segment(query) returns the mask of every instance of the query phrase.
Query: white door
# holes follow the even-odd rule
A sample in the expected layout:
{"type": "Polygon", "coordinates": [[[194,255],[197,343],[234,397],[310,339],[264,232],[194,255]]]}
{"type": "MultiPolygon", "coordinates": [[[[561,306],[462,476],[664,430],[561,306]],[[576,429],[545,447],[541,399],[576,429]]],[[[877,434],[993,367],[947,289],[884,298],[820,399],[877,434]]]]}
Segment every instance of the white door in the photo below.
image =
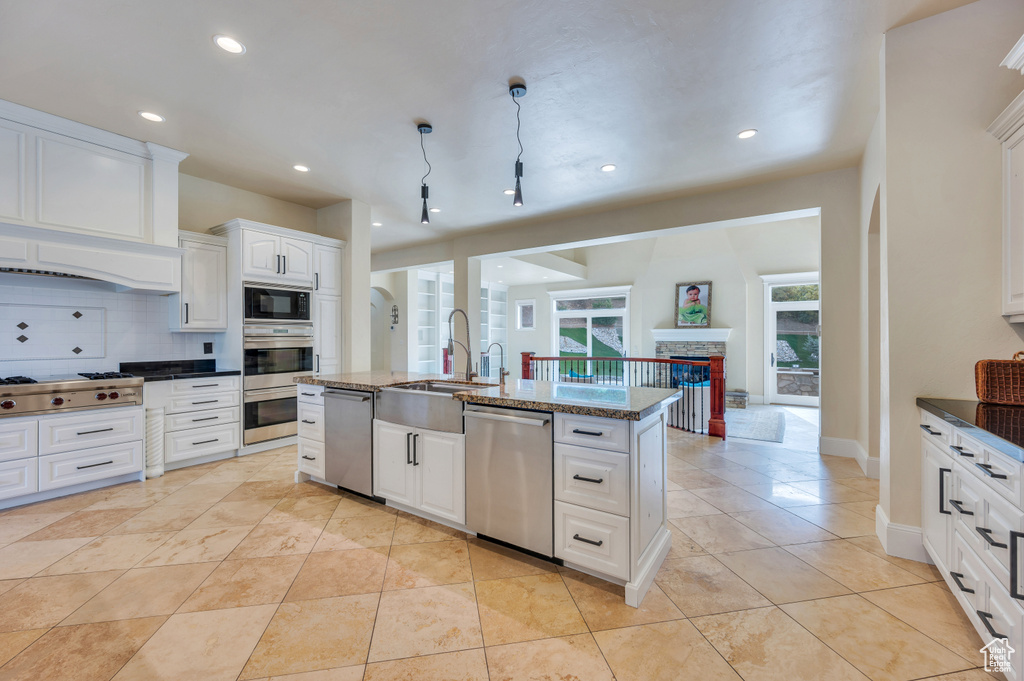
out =
{"type": "Polygon", "coordinates": [[[373,468],[374,494],[388,500],[411,506],[415,505],[416,471],[412,463],[411,440],[415,429],[374,420],[373,468]]]}
{"type": "Polygon", "coordinates": [[[282,258],[282,270],[279,280],[287,283],[313,286],[313,254],[314,246],[311,242],[287,237],[281,237],[281,244],[280,251],[282,258]]]}
{"type": "Polygon", "coordinates": [[[465,461],[464,436],[452,434],[427,431],[418,431],[414,436],[414,467],[418,470],[420,491],[419,509],[461,524],[465,522],[465,461]]]}
{"type": "Polygon", "coordinates": [[[337,297],[317,295],[314,302],[314,371],[321,373],[336,373],[340,371],[341,365],[341,299],[337,297]]]}
{"type": "Polygon", "coordinates": [[[244,278],[259,281],[277,281],[280,277],[281,266],[280,253],[280,237],[249,230],[242,230],[242,273],[244,278]]]}
{"type": "Polygon", "coordinates": [[[182,330],[227,330],[227,300],[226,247],[222,246],[182,240],[181,245],[185,250],[182,263],[182,330]]]}
{"type": "Polygon", "coordinates": [[[816,280],[797,283],[766,284],[765,322],[766,354],[765,358],[766,374],[765,394],[770,403],[819,407],[820,395],[820,338],[821,334],[819,288],[816,280]]]}
{"type": "Polygon", "coordinates": [[[943,563],[939,566],[945,570],[949,559],[950,521],[952,514],[948,501],[952,482],[951,459],[928,443],[922,442],[922,532],[924,542],[931,550],[933,556],[943,563]]]}
{"type": "Polygon", "coordinates": [[[317,245],[314,248],[315,269],[314,274],[314,291],[324,295],[341,296],[341,280],[342,252],[340,248],[317,245]]]}

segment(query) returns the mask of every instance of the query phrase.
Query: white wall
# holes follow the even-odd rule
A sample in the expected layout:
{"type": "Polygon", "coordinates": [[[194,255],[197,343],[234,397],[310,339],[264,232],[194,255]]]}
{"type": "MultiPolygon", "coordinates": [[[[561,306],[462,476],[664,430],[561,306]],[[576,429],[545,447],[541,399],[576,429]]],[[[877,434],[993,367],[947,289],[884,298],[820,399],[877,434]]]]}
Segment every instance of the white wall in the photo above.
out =
{"type": "Polygon", "coordinates": [[[316,232],[317,220],[317,211],[307,207],[211,181],[179,173],[179,229],[206,233],[212,227],[237,217],[312,233],[316,232]]]}
{"type": "MultiPolygon", "coordinates": [[[[101,340],[103,357],[96,359],[77,358],[70,349],[87,344],[81,339],[76,339],[72,333],[50,333],[41,338],[32,322],[24,331],[17,328],[5,329],[3,342],[17,343],[16,337],[23,334],[34,343],[43,340],[40,348],[52,356],[62,354],[64,359],[26,360],[9,360],[0,353],[0,378],[23,374],[35,378],[97,371],[117,371],[119,362],[185,359],[210,359],[213,355],[203,355],[203,343],[213,341],[218,334],[202,333],[172,333],[168,330],[169,316],[169,297],[128,292],[115,292],[111,284],[92,281],[9,274],[0,274],[0,304],[17,304],[63,308],[78,306],[104,308],[104,327],[101,340]]],[[[97,339],[89,338],[88,343],[95,343],[97,339]]]]}
{"type": "Polygon", "coordinates": [[[727,344],[727,389],[763,394],[763,289],[760,275],[818,270],[820,241],[817,218],[804,219],[710,230],[576,249],[575,260],[587,265],[587,281],[548,285],[517,286],[509,288],[509,349],[514,376],[520,375],[520,352],[532,351],[545,357],[555,354],[552,340],[550,291],[631,285],[630,338],[629,355],[636,357],[654,357],[655,343],[651,330],[674,328],[675,284],[686,281],[712,281],[711,327],[733,329],[727,344]],[[515,300],[535,299],[537,303],[537,328],[533,331],[515,330],[515,300]]]}

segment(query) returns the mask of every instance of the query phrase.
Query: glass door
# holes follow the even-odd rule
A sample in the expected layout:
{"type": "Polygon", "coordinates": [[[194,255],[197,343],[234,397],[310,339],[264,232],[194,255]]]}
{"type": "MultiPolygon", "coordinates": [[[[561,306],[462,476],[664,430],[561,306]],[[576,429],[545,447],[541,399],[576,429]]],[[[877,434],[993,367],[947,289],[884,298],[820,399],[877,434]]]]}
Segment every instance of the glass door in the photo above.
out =
{"type": "Polygon", "coordinates": [[[803,284],[772,286],[768,303],[767,336],[767,394],[770,403],[819,407],[820,397],[820,316],[819,285],[803,284]]]}

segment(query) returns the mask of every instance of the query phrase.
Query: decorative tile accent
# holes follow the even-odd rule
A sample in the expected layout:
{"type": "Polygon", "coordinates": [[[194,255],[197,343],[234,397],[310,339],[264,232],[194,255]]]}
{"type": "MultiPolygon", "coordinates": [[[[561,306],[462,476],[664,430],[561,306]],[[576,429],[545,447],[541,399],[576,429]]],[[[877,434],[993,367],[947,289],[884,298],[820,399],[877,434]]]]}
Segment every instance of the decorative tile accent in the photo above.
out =
{"type": "Polygon", "coordinates": [[[77,319],[82,317],[83,316],[81,312],[78,311],[74,312],[73,315],[71,315],[77,319]]]}
{"type": "Polygon", "coordinates": [[[28,328],[28,324],[22,322],[17,325],[17,326],[19,329],[24,330],[27,328],[28,328]]]}
{"type": "Polygon", "coordinates": [[[82,349],[81,348],[76,346],[77,347],[73,348],[72,353],[73,351],[76,355],[81,353],[82,351],[82,349]]]}
{"type": "Polygon", "coordinates": [[[100,307],[92,307],[63,305],[73,294],[67,293],[62,296],[55,295],[49,299],[58,304],[0,302],[0,328],[33,328],[33,336],[0,333],[0,356],[5,360],[19,361],[24,360],[99,359],[105,357],[107,309],[100,307]]]}
{"type": "Polygon", "coordinates": [[[18,337],[15,339],[22,343],[26,342],[28,339],[26,336],[22,335],[18,337]]]}

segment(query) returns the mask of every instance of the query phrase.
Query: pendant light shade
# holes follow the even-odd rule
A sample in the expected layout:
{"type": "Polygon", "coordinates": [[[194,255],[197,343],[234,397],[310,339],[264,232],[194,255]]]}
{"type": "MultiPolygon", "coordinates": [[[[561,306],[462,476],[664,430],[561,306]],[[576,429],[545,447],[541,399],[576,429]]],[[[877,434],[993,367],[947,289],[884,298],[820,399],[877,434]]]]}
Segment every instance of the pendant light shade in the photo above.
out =
{"type": "Polygon", "coordinates": [[[523,204],[523,200],[521,186],[521,179],[523,176],[523,164],[521,160],[523,152],[523,148],[520,136],[521,121],[520,118],[521,107],[518,101],[519,97],[525,96],[526,92],[526,86],[522,83],[512,83],[509,88],[509,92],[513,100],[517,107],[517,123],[516,136],[519,147],[519,152],[515,164],[515,185],[513,205],[520,208],[523,204]]]}
{"type": "Polygon", "coordinates": [[[420,123],[416,126],[420,134],[421,149],[423,156],[424,164],[426,165],[427,171],[421,179],[421,197],[422,201],[421,224],[430,224],[427,201],[429,194],[429,188],[425,181],[432,170],[432,168],[426,156],[423,136],[432,132],[432,126],[427,123],[420,123]]]}

